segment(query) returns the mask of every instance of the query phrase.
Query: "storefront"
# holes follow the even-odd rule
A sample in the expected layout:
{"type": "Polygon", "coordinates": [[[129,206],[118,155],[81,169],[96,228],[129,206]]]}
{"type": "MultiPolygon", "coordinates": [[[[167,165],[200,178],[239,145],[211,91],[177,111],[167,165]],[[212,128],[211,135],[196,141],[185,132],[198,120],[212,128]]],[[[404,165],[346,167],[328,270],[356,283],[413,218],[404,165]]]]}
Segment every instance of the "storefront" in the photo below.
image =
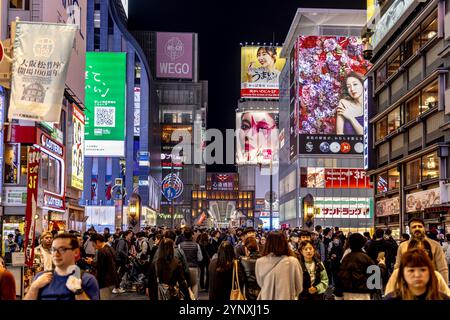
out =
{"type": "Polygon", "coordinates": [[[64,231],[68,229],[68,215],[66,211],[65,196],[65,157],[64,146],[55,141],[48,135],[37,127],[37,138],[36,145],[39,146],[40,154],[40,159],[38,173],[37,209],[37,213],[41,220],[42,224],[37,226],[37,232],[42,225],[42,230],[49,230],[64,231]]]}

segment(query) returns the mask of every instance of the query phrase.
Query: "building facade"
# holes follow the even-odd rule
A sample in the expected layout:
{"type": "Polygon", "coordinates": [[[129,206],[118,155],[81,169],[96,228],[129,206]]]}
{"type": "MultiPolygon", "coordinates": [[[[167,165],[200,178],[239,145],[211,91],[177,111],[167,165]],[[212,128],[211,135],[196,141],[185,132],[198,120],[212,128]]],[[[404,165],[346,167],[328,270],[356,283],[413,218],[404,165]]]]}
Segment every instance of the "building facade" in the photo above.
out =
{"type": "Polygon", "coordinates": [[[386,1],[371,19],[364,30],[363,36],[370,40],[373,69],[368,73],[365,84],[367,116],[365,125],[367,129],[367,149],[366,166],[375,186],[375,202],[376,212],[374,221],[376,227],[389,227],[401,233],[408,232],[407,222],[413,217],[419,217],[425,220],[427,229],[437,228],[448,234],[450,228],[448,213],[448,162],[449,138],[448,126],[449,100],[448,77],[449,53],[448,46],[450,19],[448,1],[386,1]]]}
{"type": "Polygon", "coordinates": [[[128,210],[130,200],[139,199],[139,219],[140,225],[156,225],[156,214],[159,213],[161,173],[160,158],[159,110],[155,84],[150,68],[144,53],[138,43],[127,29],[127,13],[120,0],[96,0],[88,1],[87,16],[87,51],[91,53],[104,52],[126,53],[126,88],[124,112],[125,124],[120,127],[124,129],[123,154],[111,156],[101,154],[97,156],[86,156],[84,164],[84,190],[81,202],[89,213],[87,224],[97,226],[101,230],[105,227],[114,228],[128,225],[127,219],[131,216],[132,210],[128,210]]]}
{"type": "Polygon", "coordinates": [[[362,28],[366,21],[365,11],[359,10],[315,9],[298,9],[285,41],[280,56],[288,60],[280,76],[280,98],[279,103],[280,125],[280,181],[279,185],[280,205],[280,224],[284,227],[293,227],[298,226],[311,229],[316,225],[327,227],[339,226],[342,230],[356,232],[370,231],[373,225],[373,190],[363,170],[362,99],[362,79],[359,85],[359,97],[355,98],[357,94],[348,91],[347,95],[353,98],[341,96],[351,77],[354,65],[364,66],[357,44],[362,28]],[[358,114],[357,124],[347,125],[345,121],[340,128],[338,124],[337,108],[340,103],[352,103],[358,114]],[[353,65],[347,64],[350,60],[358,62],[353,65]],[[344,53],[346,51],[346,59],[340,59],[344,53]],[[337,52],[338,47],[343,50],[337,52]]]}

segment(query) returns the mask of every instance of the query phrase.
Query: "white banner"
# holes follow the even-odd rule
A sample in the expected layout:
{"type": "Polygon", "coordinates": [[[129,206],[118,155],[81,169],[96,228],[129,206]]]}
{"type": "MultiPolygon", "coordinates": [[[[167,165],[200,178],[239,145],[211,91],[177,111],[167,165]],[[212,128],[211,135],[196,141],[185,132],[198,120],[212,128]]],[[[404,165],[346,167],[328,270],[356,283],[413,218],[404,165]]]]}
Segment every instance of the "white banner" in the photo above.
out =
{"type": "Polygon", "coordinates": [[[14,54],[12,72],[11,98],[8,119],[23,119],[37,121],[59,122],[62,101],[69,62],[77,26],[75,25],[24,22],[17,22],[16,29],[16,36],[14,42],[14,54]]]}

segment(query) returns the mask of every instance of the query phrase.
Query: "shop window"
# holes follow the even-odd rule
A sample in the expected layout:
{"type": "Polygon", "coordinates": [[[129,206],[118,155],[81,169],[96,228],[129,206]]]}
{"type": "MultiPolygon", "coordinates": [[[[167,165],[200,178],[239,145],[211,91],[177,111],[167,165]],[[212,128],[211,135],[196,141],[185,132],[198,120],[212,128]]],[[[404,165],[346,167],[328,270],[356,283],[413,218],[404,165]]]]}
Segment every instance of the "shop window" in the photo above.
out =
{"type": "Polygon", "coordinates": [[[405,59],[407,59],[415,54],[416,52],[420,47],[420,33],[418,28],[415,33],[408,39],[406,40],[405,45],[405,59]]]}
{"type": "Polygon", "coordinates": [[[409,162],[406,165],[406,184],[408,185],[418,183],[421,181],[421,169],[420,171],[421,164],[421,160],[420,158],[409,162]]]}
{"type": "Polygon", "coordinates": [[[49,156],[47,155],[48,154],[42,153],[41,157],[40,170],[40,187],[44,188],[42,189],[48,190],[48,160],[49,156]]]}
{"type": "Polygon", "coordinates": [[[400,127],[401,123],[401,111],[400,106],[393,111],[388,114],[388,119],[387,117],[388,124],[388,128],[387,132],[388,134],[396,130],[400,127]]]}
{"type": "Polygon", "coordinates": [[[429,41],[433,39],[437,36],[438,27],[437,20],[437,13],[434,13],[427,19],[423,22],[422,26],[422,30],[421,37],[422,45],[426,44],[429,41]]]}
{"type": "Polygon", "coordinates": [[[385,62],[378,70],[377,68],[376,75],[376,87],[378,87],[387,79],[387,75],[386,64],[385,62]]]}
{"type": "Polygon", "coordinates": [[[420,115],[420,106],[419,108],[420,102],[420,95],[418,94],[406,102],[406,122],[408,122],[416,118],[420,115]]]}
{"type": "Polygon", "coordinates": [[[28,160],[27,146],[21,146],[20,161],[20,184],[26,184],[27,178],[27,158],[28,160]]]}
{"type": "Polygon", "coordinates": [[[381,193],[389,191],[388,190],[388,177],[387,172],[386,172],[379,174],[377,177],[377,193],[381,193]]]}
{"type": "Polygon", "coordinates": [[[400,189],[400,175],[399,171],[395,168],[388,170],[388,190],[400,189]]]}
{"type": "Polygon", "coordinates": [[[391,56],[388,60],[387,69],[387,77],[389,77],[393,74],[399,69],[401,62],[401,57],[400,48],[398,48],[391,56]]]}
{"type": "Polygon", "coordinates": [[[30,0],[11,0],[9,1],[10,5],[10,8],[25,10],[30,10],[30,0]]]}
{"type": "Polygon", "coordinates": [[[47,191],[59,194],[61,190],[60,185],[60,177],[61,171],[60,166],[60,162],[54,158],[50,156],[45,153],[41,153],[40,176],[40,187],[47,191]]]}
{"type": "Polygon", "coordinates": [[[376,123],[376,141],[383,139],[387,134],[388,127],[387,124],[387,118],[383,118],[376,123]]]}
{"type": "Polygon", "coordinates": [[[422,180],[427,180],[437,178],[439,177],[439,159],[437,155],[437,152],[433,152],[435,153],[432,153],[422,157],[422,180]]]}
{"type": "Polygon", "coordinates": [[[420,109],[420,113],[426,112],[427,111],[432,108],[437,106],[438,104],[438,81],[435,81],[424,89],[422,92],[422,96],[420,109]]]}

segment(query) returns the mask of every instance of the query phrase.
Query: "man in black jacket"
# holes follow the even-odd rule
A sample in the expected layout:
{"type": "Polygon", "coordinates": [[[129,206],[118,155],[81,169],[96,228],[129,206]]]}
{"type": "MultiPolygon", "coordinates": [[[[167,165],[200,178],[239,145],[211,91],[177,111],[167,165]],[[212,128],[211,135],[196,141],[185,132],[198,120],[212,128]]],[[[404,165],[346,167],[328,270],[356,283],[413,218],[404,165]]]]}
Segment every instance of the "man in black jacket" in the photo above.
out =
{"type": "Polygon", "coordinates": [[[120,288],[118,276],[116,272],[115,261],[115,253],[114,249],[105,242],[104,236],[99,234],[95,234],[91,236],[91,240],[94,244],[97,250],[96,260],[94,262],[96,269],[96,277],[99,285],[100,291],[100,299],[105,300],[111,300],[111,293],[122,293],[125,291],[120,288]]]}
{"type": "Polygon", "coordinates": [[[118,269],[119,282],[121,281],[126,271],[126,265],[129,261],[129,249],[131,244],[131,240],[133,236],[133,232],[130,230],[128,230],[124,232],[122,236],[118,241],[116,248],[116,265],[118,269]]]}
{"type": "Polygon", "coordinates": [[[377,229],[375,232],[375,240],[372,240],[367,247],[367,254],[375,261],[379,258],[377,257],[384,255],[386,259],[386,265],[388,269],[392,267],[395,262],[395,258],[397,251],[397,249],[392,242],[386,241],[384,237],[384,229],[377,229]]]}

